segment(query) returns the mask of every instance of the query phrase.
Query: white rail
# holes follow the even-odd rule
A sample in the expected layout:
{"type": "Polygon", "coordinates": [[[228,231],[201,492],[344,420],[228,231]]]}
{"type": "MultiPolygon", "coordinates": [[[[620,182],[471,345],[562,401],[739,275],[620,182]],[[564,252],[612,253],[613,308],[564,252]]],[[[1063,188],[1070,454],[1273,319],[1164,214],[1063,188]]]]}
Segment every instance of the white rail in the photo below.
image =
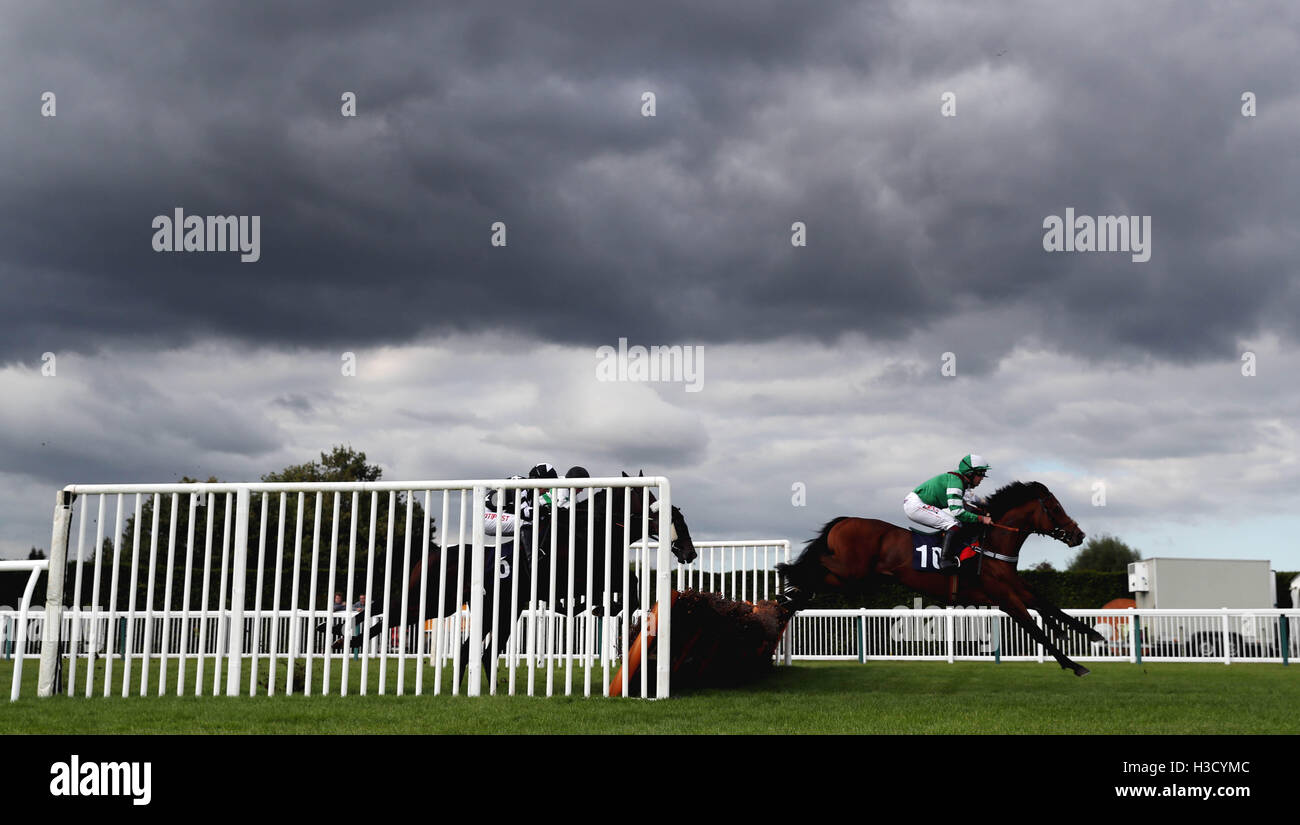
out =
{"type": "MultiPolygon", "coordinates": [[[[469,696],[481,691],[482,666],[478,654],[461,663],[461,648],[440,635],[420,632],[404,617],[428,615],[427,606],[461,602],[456,593],[467,593],[469,651],[481,651],[489,638],[489,691],[497,692],[496,667],[506,653],[510,694],[516,692],[516,666],[524,660],[530,696],[538,668],[545,668],[547,696],[557,691],[555,664],[563,665],[564,693],[573,693],[575,664],[586,665],[582,690],[590,695],[594,657],[599,655],[605,682],[615,658],[587,643],[584,659],[574,654],[581,638],[595,637],[633,595],[648,606],[670,590],[672,515],[669,481],[661,476],[571,479],[368,482],[157,484],[73,484],[63,489],[56,502],[38,695],[50,696],[60,663],[69,696],[102,681],[104,695],[134,692],[146,693],[156,664],[157,690],[184,689],[191,663],[193,691],[202,694],[209,666],[212,695],[241,693],[246,661],[251,667],[247,690],[257,692],[259,665],[267,658],[267,693],[276,692],[278,665],[283,662],[285,690],[293,688],[295,663],[305,664],[305,691],[332,689],[331,668],[341,666],[339,693],[347,693],[351,656],[326,643],[317,625],[332,627],[341,616],[330,609],[330,593],[345,593],[348,605],[363,592],[373,597],[362,612],[363,630],[385,640],[394,632],[396,646],[381,643],[373,656],[360,656],[361,693],[367,690],[371,658],[379,666],[379,692],[386,692],[390,666],[396,669],[397,693],[407,690],[406,665],[427,655],[435,667],[435,693],[442,689],[442,666],[451,663],[453,692],[460,693],[462,668],[469,696]],[[604,494],[603,525],[594,521],[597,508],[587,506],[585,548],[577,545],[579,507],[561,507],[557,494],[549,502],[549,546],[539,546],[538,534],[511,559],[504,558],[498,518],[495,537],[485,529],[485,495],[512,490],[546,492],[604,494]],[[547,629],[545,647],[504,645],[493,629],[513,615],[547,629]],[[519,593],[518,565],[560,558],[564,550],[575,561],[558,580],[554,563],[545,583],[530,575],[529,591],[519,593]],[[460,549],[436,554],[441,569],[420,575],[418,588],[405,586],[415,561],[427,558],[435,522],[438,545],[460,549]],[[646,535],[657,535],[633,562],[644,574],[635,594],[619,549],[646,535]],[[537,618],[544,605],[565,604],[563,626],[537,618]],[[65,568],[74,581],[71,605],[62,605],[65,568]],[[69,552],[73,510],[80,503],[75,551],[69,552]],[[358,544],[358,523],[368,521],[368,539],[358,544]],[[568,548],[555,545],[561,531],[568,535],[568,548]],[[94,522],[94,543],[87,543],[88,521],[94,522]],[[622,588],[609,572],[622,567],[622,588]],[[380,520],[386,521],[386,536],[377,535],[380,520]],[[592,581],[596,569],[604,569],[603,581],[592,581]],[[456,556],[450,581],[448,556],[456,556]]],[[[669,696],[669,657],[660,657],[654,675],[641,668],[641,695],[669,696]]],[[[671,621],[666,609],[657,622],[659,644],[671,644],[671,621]]],[[[414,690],[422,693],[424,670],[416,667],[414,690]]],[[[627,635],[619,632],[623,647],[618,658],[626,658],[627,635]]]]}
{"type": "MultiPolygon", "coordinates": [[[[790,541],[783,539],[693,541],[699,557],[690,565],[674,564],[676,589],[680,590],[689,589],[717,593],[727,598],[743,601],[770,600],[780,593],[781,582],[774,564],[791,561],[790,541]]],[[[638,542],[632,546],[641,547],[638,542]]]]}
{"type": "MultiPolygon", "coordinates": [[[[1046,661],[1051,657],[1002,611],[982,608],[912,609],[887,609],[801,610],[791,621],[786,638],[794,659],[817,660],[1046,661]]],[[[1122,610],[1071,610],[1067,613],[1086,622],[1104,636],[1103,642],[1092,642],[1077,633],[1057,640],[1066,656],[1079,661],[1279,662],[1288,663],[1300,657],[1300,609],[1122,610]]]]}
{"type": "Polygon", "coordinates": [[[27,647],[27,631],[30,603],[39,574],[49,569],[49,560],[0,560],[0,572],[28,572],[29,576],[17,612],[0,611],[0,654],[5,658],[14,658],[14,666],[11,689],[11,701],[16,701],[20,693],[25,648],[27,647]]]}

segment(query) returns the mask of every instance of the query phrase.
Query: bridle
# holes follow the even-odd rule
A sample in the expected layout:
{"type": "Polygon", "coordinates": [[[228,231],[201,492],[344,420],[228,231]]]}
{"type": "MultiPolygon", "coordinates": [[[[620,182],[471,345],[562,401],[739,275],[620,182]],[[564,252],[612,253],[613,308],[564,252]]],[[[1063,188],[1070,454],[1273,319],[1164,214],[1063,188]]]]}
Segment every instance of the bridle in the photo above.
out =
{"type": "MultiPolygon", "coordinates": [[[[670,532],[670,544],[672,551],[676,555],[678,548],[677,544],[678,538],[676,524],[676,519],[680,511],[674,506],[669,520],[670,532]]],[[[657,515],[660,505],[660,501],[654,501],[648,508],[649,513],[657,515]]],[[[633,517],[642,516],[644,512],[639,506],[630,510],[633,517]]],[[[653,530],[649,532],[648,537],[656,540],[660,539],[657,531],[653,530]]],[[[613,525],[622,529],[625,525],[617,519],[612,519],[613,525]]],[[[651,519],[651,524],[657,524],[658,519],[651,519]]]]}
{"type": "MultiPolygon", "coordinates": [[[[1046,536],[1067,544],[1067,529],[1056,524],[1047,508],[1043,497],[1039,497],[1038,502],[1043,511],[1044,516],[1054,525],[1051,530],[1045,530],[1026,528],[1019,528],[992,522],[989,526],[1008,531],[1028,533],[1046,536]]],[[[1000,560],[1013,562],[1018,560],[1018,556],[1008,556],[987,551],[981,548],[981,553],[1000,560]]]]}

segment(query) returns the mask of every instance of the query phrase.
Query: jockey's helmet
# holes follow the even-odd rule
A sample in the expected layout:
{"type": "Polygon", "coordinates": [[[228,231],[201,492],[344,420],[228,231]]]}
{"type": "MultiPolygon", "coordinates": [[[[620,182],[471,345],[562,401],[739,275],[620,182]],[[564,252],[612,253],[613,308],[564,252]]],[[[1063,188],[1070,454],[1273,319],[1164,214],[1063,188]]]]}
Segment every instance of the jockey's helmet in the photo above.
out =
{"type": "MultiPolygon", "coordinates": [[[[520,490],[508,489],[504,491],[503,501],[499,502],[496,501],[496,490],[488,490],[486,496],[486,509],[493,512],[504,512],[513,507],[516,497],[520,494],[520,490]]],[[[509,477],[509,480],[522,480],[524,476],[514,475],[509,477]]],[[[524,491],[525,497],[528,493],[524,491]]]]}
{"type": "Polygon", "coordinates": [[[539,463],[532,468],[528,474],[528,479],[553,478],[557,478],[558,474],[554,467],[548,463],[539,463]]]}
{"type": "Polygon", "coordinates": [[[969,476],[976,472],[980,472],[986,475],[990,467],[979,454],[968,454],[961,459],[958,469],[958,474],[964,476],[969,476]]]}

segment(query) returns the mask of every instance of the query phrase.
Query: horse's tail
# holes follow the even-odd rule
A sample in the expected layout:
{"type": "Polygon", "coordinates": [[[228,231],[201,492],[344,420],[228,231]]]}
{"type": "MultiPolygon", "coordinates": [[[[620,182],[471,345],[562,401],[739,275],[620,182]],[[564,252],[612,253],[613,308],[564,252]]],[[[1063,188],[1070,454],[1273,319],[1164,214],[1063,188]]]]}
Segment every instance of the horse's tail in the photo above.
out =
{"type": "Polygon", "coordinates": [[[805,549],[794,562],[778,564],[776,568],[785,581],[788,590],[796,590],[810,598],[814,593],[824,574],[821,558],[831,552],[828,542],[828,534],[834,526],[848,517],[838,517],[825,524],[815,538],[806,543],[805,549]]]}

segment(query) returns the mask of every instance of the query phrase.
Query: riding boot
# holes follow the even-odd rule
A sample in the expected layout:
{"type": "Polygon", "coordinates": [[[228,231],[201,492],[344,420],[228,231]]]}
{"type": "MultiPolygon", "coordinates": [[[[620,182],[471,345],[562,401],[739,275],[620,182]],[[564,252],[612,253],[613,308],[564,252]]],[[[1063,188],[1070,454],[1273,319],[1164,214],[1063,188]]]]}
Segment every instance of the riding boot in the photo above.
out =
{"type": "Polygon", "coordinates": [[[962,547],[964,530],[962,525],[958,525],[949,529],[944,535],[940,565],[940,572],[955,573],[959,566],[958,555],[962,547]]]}

